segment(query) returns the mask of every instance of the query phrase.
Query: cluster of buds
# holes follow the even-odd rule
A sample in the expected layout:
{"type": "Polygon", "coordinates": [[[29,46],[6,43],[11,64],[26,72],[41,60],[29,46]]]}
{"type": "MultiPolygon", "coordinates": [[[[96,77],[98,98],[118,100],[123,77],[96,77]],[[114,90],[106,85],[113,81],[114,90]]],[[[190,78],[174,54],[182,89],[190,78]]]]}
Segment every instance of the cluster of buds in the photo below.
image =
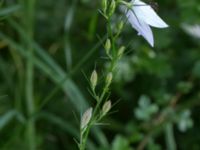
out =
{"type": "MultiPolygon", "coordinates": [[[[98,81],[98,75],[96,71],[97,70],[94,70],[91,75],[90,80],[91,87],[93,91],[94,91],[97,85],[98,81]]],[[[109,72],[106,77],[105,82],[106,87],[108,88],[112,82],[113,76],[112,72],[109,72]]]]}
{"type": "MultiPolygon", "coordinates": [[[[84,132],[91,120],[93,113],[93,108],[91,107],[87,109],[83,114],[81,118],[81,123],[80,127],[82,131],[83,132],[84,132]]],[[[108,101],[106,101],[102,107],[101,113],[101,117],[105,116],[110,110],[112,105],[110,100],[108,101]]]]}
{"type": "Polygon", "coordinates": [[[111,17],[115,11],[116,7],[116,1],[114,0],[112,0],[109,4],[108,0],[102,0],[101,4],[102,6],[102,13],[105,18],[111,17]]]}
{"type": "MultiPolygon", "coordinates": [[[[112,47],[111,40],[108,38],[106,41],[104,46],[105,50],[107,56],[112,59],[112,57],[110,53],[111,47],[112,47]]],[[[117,58],[120,59],[122,55],[123,55],[125,50],[125,46],[121,46],[118,51],[117,54],[117,58]]]]}

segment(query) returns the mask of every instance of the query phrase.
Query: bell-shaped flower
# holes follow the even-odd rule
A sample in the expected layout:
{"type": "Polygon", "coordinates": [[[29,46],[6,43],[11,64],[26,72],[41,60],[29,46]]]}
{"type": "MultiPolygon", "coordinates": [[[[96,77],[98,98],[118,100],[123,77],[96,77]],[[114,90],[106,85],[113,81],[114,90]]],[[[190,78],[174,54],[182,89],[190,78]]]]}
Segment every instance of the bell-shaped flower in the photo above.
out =
{"type": "Polygon", "coordinates": [[[137,30],[138,34],[139,35],[143,36],[153,48],[154,45],[154,39],[152,31],[150,27],[150,26],[158,28],[167,28],[168,26],[157,14],[151,6],[139,0],[132,0],[131,3],[131,8],[128,9],[126,13],[126,15],[133,28],[137,30]]]}

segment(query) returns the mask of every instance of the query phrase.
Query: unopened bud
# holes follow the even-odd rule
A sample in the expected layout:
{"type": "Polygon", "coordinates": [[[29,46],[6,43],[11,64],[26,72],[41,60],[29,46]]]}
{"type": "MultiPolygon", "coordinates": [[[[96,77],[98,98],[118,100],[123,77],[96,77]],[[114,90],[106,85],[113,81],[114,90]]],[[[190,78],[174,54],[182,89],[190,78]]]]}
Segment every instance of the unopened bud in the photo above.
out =
{"type": "Polygon", "coordinates": [[[119,33],[123,28],[124,26],[124,22],[122,21],[120,21],[117,26],[117,29],[119,33]]]}
{"type": "Polygon", "coordinates": [[[116,3],[115,0],[112,0],[111,5],[110,3],[110,7],[109,11],[110,9],[109,16],[112,16],[115,11],[116,7],[116,3]]]}
{"type": "Polygon", "coordinates": [[[111,101],[110,100],[106,102],[105,102],[102,108],[102,114],[103,116],[107,114],[111,108],[111,101]]]}
{"type": "Polygon", "coordinates": [[[107,39],[105,45],[106,54],[109,55],[111,47],[111,43],[110,39],[107,39]]]}
{"type": "Polygon", "coordinates": [[[108,74],[106,78],[106,85],[107,87],[110,86],[110,85],[112,81],[113,76],[111,72],[109,73],[108,74]]]}
{"type": "Polygon", "coordinates": [[[102,6],[103,13],[106,13],[107,7],[107,0],[102,0],[102,4],[101,2],[102,6]]]}
{"type": "Polygon", "coordinates": [[[91,119],[92,115],[93,108],[92,107],[88,109],[87,109],[83,115],[81,119],[81,129],[83,129],[87,126],[91,119]]]}
{"type": "Polygon", "coordinates": [[[94,70],[91,75],[90,80],[91,85],[93,90],[94,90],[97,84],[98,80],[98,76],[96,70],[94,70]]]}
{"type": "Polygon", "coordinates": [[[119,60],[121,58],[125,50],[125,47],[123,46],[122,45],[118,51],[118,55],[117,53],[119,60]]]}

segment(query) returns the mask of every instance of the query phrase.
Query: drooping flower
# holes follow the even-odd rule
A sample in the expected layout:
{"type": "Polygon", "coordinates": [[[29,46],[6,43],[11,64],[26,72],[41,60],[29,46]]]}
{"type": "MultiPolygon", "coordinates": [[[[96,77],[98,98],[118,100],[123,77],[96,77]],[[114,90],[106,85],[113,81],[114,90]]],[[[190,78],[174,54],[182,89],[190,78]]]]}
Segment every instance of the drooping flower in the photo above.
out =
{"type": "Polygon", "coordinates": [[[154,45],[154,40],[152,31],[150,27],[150,26],[158,28],[167,28],[168,26],[157,14],[150,5],[147,4],[139,0],[132,0],[131,3],[132,4],[131,8],[128,8],[126,15],[133,28],[137,30],[138,34],[139,35],[143,36],[153,48],[154,45]]]}

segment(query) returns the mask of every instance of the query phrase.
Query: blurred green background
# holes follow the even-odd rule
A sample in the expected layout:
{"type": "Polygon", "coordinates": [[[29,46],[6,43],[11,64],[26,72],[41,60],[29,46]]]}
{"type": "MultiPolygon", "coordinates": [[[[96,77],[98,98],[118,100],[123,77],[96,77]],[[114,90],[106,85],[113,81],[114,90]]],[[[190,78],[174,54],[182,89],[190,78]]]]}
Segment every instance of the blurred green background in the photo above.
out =
{"type": "MultiPolygon", "coordinates": [[[[78,149],[75,141],[79,139],[79,119],[82,112],[90,105],[95,105],[88,91],[88,84],[85,75],[89,76],[95,67],[101,72],[106,69],[107,61],[103,58],[104,54],[102,42],[105,38],[106,32],[104,19],[98,11],[101,6],[99,0],[0,0],[0,7],[0,113],[0,150],[73,150],[78,149]]],[[[199,107],[200,101],[200,38],[194,34],[200,35],[200,30],[192,33],[188,32],[188,28],[193,25],[200,25],[200,0],[157,0],[159,7],[157,13],[171,26],[165,30],[153,29],[155,38],[155,48],[151,48],[146,41],[142,38],[127,24],[118,42],[127,47],[127,53],[118,64],[112,86],[111,98],[114,105],[112,114],[103,121],[110,125],[97,127],[93,129],[88,142],[88,150],[140,150],[144,149],[151,150],[200,150],[200,111],[199,107]]],[[[122,14],[119,10],[113,18],[114,25],[122,14]]]]}

